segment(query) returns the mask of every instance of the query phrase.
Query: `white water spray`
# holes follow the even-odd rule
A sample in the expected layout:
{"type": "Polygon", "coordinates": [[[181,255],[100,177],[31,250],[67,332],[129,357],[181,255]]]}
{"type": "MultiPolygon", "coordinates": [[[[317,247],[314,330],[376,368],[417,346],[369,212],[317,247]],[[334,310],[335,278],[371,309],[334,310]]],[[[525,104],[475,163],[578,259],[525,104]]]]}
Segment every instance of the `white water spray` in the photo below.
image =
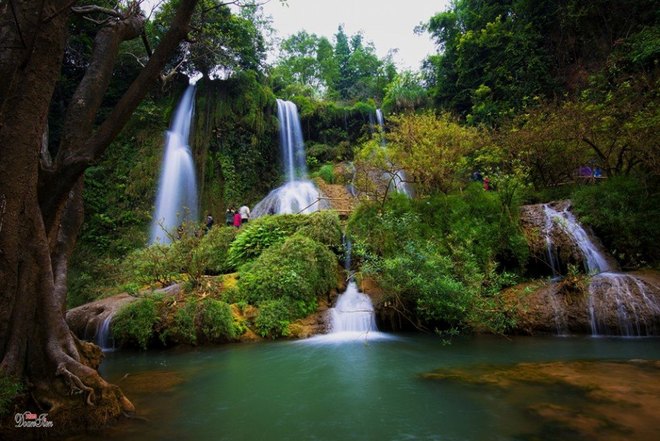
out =
{"type": "Polygon", "coordinates": [[[320,198],[320,193],[314,184],[307,179],[306,158],[300,120],[296,106],[293,102],[277,99],[281,150],[284,167],[286,183],[280,187],[272,191],[252,209],[252,214],[254,218],[269,214],[282,214],[309,213],[322,209],[329,208],[328,202],[320,198]]]}
{"type": "Polygon", "coordinates": [[[159,242],[166,244],[171,242],[171,238],[175,236],[177,228],[186,222],[195,223],[198,219],[198,210],[197,187],[195,169],[190,148],[188,144],[191,122],[194,111],[194,99],[195,89],[194,85],[189,85],[176,109],[170,128],[166,134],[165,154],[163,159],[157,194],[156,205],[151,228],[150,244],[159,242]]]}
{"type": "MultiPolygon", "coordinates": [[[[621,336],[639,336],[656,334],[657,330],[653,322],[648,322],[646,318],[660,316],[660,304],[651,293],[651,287],[643,280],[635,276],[616,272],[616,267],[604,252],[598,247],[568,208],[558,211],[544,204],[546,220],[544,232],[548,249],[548,259],[554,275],[558,274],[558,266],[553,248],[551,232],[555,225],[562,229],[573,241],[583,255],[585,268],[592,277],[589,283],[587,305],[592,335],[596,336],[611,333],[615,330],[621,336]]],[[[557,298],[552,298],[558,334],[564,333],[563,311],[558,310],[557,298]]]]}
{"type": "Polygon", "coordinates": [[[111,322],[113,317],[110,313],[100,324],[97,330],[96,339],[95,337],[96,343],[100,348],[104,352],[114,351],[114,339],[111,334],[111,322]]]}
{"type": "Polygon", "coordinates": [[[549,227],[546,234],[550,234],[552,225],[557,225],[567,234],[572,238],[584,257],[584,263],[586,271],[590,274],[597,274],[604,271],[610,271],[614,269],[598,246],[591,239],[586,231],[571,212],[565,209],[560,212],[547,205],[543,205],[547,220],[546,223],[549,227]]]}

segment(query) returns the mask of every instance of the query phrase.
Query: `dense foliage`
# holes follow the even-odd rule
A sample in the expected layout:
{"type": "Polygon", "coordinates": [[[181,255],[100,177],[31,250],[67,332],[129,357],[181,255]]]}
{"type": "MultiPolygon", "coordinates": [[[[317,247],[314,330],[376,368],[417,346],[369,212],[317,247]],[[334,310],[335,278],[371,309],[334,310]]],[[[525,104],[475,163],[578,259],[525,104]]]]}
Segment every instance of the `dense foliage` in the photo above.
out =
{"type": "Polygon", "coordinates": [[[365,205],[352,216],[349,229],[355,255],[360,260],[363,275],[375,279],[385,290],[395,308],[417,327],[448,329],[486,326],[492,331],[504,331],[508,325],[504,311],[498,308],[496,293],[516,280],[516,274],[522,273],[527,257],[527,245],[509,208],[504,207],[500,195],[494,192],[485,192],[476,184],[467,189],[464,195],[436,195],[430,198],[412,200],[397,195],[388,200],[381,211],[377,205],[365,205]]]}
{"type": "Polygon", "coordinates": [[[254,222],[238,236],[232,247],[236,262],[245,262],[240,268],[238,287],[241,300],[259,307],[259,314],[255,323],[258,333],[263,336],[277,337],[288,334],[288,323],[312,313],[316,310],[318,298],[328,293],[337,283],[337,258],[332,250],[340,250],[341,232],[337,215],[329,212],[319,212],[309,215],[296,215],[265,217],[254,222]]]}
{"type": "Polygon", "coordinates": [[[442,52],[429,58],[425,65],[425,73],[436,105],[458,112],[472,122],[495,124],[503,118],[513,116],[536,100],[553,97],[565,90],[574,91],[584,86],[585,68],[593,71],[604,65],[613,50],[636,48],[626,56],[638,67],[652,66],[652,60],[657,58],[657,16],[653,1],[623,1],[601,0],[586,3],[578,0],[564,2],[520,0],[494,1],[461,0],[453,3],[449,10],[435,15],[424,27],[435,39],[442,52]]]}
{"type": "Polygon", "coordinates": [[[660,194],[657,189],[657,182],[646,183],[634,178],[621,177],[593,186],[585,186],[576,190],[572,196],[576,212],[580,215],[581,221],[591,226],[610,252],[626,267],[636,267],[649,265],[660,260],[660,252],[657,246],[660,239],[660,230],[657,225],[660,214],[660,194]]]}
{"type": "Polygon", "coordinates": [[[336,33],[334,46],[327,38],[301,31],[283,41],[279,60],[272,72],[273,88],[281,97],[290,98],[296,96],[337,99],[345,102],[365,101],[371,98],[382,100],[386,86],[394,79],[396,69],[390,57],[381,60],[376,56],[374,44],[364,41],[364,36],[360,33],[348,36],[340,24],[336,33]]]}
{"type": "MultiPolygon", "coordinates": [[[[591,227],[624,268],[658,264],[656,219],[660,120],[658,102],[660,35],[653,1],[493,1],[457,0],[422,26],[437,41],[438,53],[428,57],[421,72],[397,72],[391,57],[377,58],[374,46],[360,34],[348,36],[341,25],[332,39],[301,31],[283,40],[275,65],[266,67],[257,7],[235,13],[211,0],[196,14],[198,38],[180,49],[182,68],[219,79],[199,81],[191,143],[198,169],[201,209],[221,221],[226,208],[255,203],[280,182],[275,97],[294,100],[299,110],[310,172],[329,184],[351,184],[364,203],[352,214],[347,231],[353,239],[357,273],[376,282],[385,291],[386,303],[420,329],[486,329],[502,333],[512,324],[498,292],[526,275],[527,247],[518,227],[518,208],[524,202],[545,202],[555,197],[571,197],[580,220],[591,227]],[[400,174],[415,189],[413,200],[394,193],[387,180],[400,174]],[[603,174],[598,179],[576,175],[582,165],[603,174]],[[380,107],[386,116],[384,129],[377,128],[376,112],[380,107]],[[482,190],[485,177],[491,191],[482,190]]],[[[214,227],[209,233],[186,235],[170,247],[143,247],[153,199],[162,134],[184,84],[173,77],[172,90],[157,92],[139,108],[129,126],[103,161],[88,170],[85,193],[87,218],[70,277],[71,305],[123,290],[135,294],[154,287],[183,282],[188,292],[213,293],[209,300],[187,298],[167,315],[159,299],[152,315],[150,299],[140,299],[130,317],[141,324],[134,329],[120,319],[118,327],[126,340],[143,347],[157,335],[166,343],[232,340],[243,331],[231,303],[258,308],[245,322],[263,337],[288,336],[292,322],[315,310],[319,299],[335,286],[342,227],[336,214],[264,216],[239,229],[214,227]],[[238,284],[208,288],[209,276],[220,276],[237,271],[238,284]],[[147,338],[138,327],[152,329],[147,338]]],[[[73,39],[54,105],[65,105],[70,84],[80,70],[77,53],[90,50],[89,40],[73,39]]],[[[115,87],[138,71],[135,57],[126,54],[115,87]]],[[[172,9],[168,5],[151,25],[156,36],[172,9]]],[[[58,118],[51,118],[51,137],[59,137],[58,118]]]]}

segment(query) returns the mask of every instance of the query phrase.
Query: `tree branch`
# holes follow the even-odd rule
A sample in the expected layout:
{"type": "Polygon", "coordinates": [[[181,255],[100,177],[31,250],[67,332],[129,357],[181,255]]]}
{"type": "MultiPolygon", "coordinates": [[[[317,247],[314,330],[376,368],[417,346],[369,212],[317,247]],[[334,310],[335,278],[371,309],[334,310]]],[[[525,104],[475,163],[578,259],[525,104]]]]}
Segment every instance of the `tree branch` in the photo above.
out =
{"type": "Polygon", "coordinates": [[[85,5],[87,6],[73,7],[71,8],[72,12],[83,15],[84,14],[99,13],[111,16],[122,19],[126,18],[126,15],[116,10],[102,7],[97,5],[85,5]]]}
{"type": "Polygon", "coordinates": [[[89,138],[86,144],[86,149],[93,160],[98,159],[129,119],[132,113],[145,96],[150,84],[158,75],[180,42],[187,35],[190,19],[198,0],[182,0],[171,26],[145,67],[134,81],[107,118],[93,136],[89,138]]]}
{"type": "MultiPolygon", "coordinates": [[[[95,133],[93,133],[93,124],[112,75],[113,67],[121,41],[139,36],[144,22],[144,15],[132,16],[108,25],[98,33],[104,34],[95,38],[95,54],[86,73],[71,102],[65,124],[65,135],[62,139],[53,171],[42,170],[40,182],[40,205],[45,216],[56,216],[56,207],[60,207],[66,195],[86,168],[98,160],[126,123],[149,89],[150,84],[159,77],[159,73],[188,31],[188,25],[198,0],[182,0],[170,27],[146,65],[95,133]]],[[[47,225],[52,226],[56,224],[56,217],[46,219],[47,225]]]]}

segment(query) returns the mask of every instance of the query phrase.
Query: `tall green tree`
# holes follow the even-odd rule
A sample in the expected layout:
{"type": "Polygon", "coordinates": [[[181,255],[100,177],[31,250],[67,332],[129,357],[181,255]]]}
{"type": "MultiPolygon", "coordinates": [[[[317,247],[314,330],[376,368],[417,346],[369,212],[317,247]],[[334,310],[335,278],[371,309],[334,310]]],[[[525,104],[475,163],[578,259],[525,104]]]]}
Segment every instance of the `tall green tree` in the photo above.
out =
{"type": "MultiPolygon", "coordinates": [[[[225,77],[238,70],[253,70],[258,71],[262,69],[266,50],[265,41],[260,31],[251,20],[254,16],[254,5],[248,7],[247,17],[232,13],[227,3],[216,0],[201,0],[192,17],[191,26],[193,30],[189,39],[179,48],[177,60],[183,71],[190,75],[200,73],[205,77],[219,76],[225,77]],[[253,12],[251,17],[248,12],[253,12]]],[[[166,29],[175,11],[177,2],[165,4],[157,14],[154,25],[155,29],[166,29]]]]}
{"type": "MultiPolygon", "coordinates": [[[[16,378],[28,385],[33,406],[50,409],[49,418],[59,422],[59,430],[78,424],[99,424],[134,408],[119,389],[103,380],[97,371],[100,352],[94,345],[81,342],[71,333],[64,319],[68,264],[83,219],[82,198],[83,172],[100,157],[125,124],[182,40],[186,37],[197,0],[181,0],[169,25],[147,63],[111,110],[102,116],[98,112],[111,79],[121,43],[139,37],[144,30],[145,20],[137,2],[120,3],[113,9],[88,4],[77,8],[69,0],[46,0],[40,2],[18,0],[0,6],[0,34],[4,43],[0,55],[0,185],[0,372],[16,378]],[[82,74],[67,108],[59,144],[50,150],[45,140],[47,116],[66,47],[69,23],[73,14],[83,14],[102,23],[95,34],[92,53],[80,67],[82,74]]],[[[2,431],[14,426],[2,423],[2,431]]]]}
{"type": "MultiPolygon", "coordinates": [[[[657,27],[657,6],[653,0],[598,0],[591,2],[576,0],[456,0],[448,10],[432,17],[424,27],[435,39],[439,52],[425,60],[424,72],[436,105],[457,112],[472,122],[496,125],[500,121],[539,101],[574,92],[586,86],[588,75],[602,68],[613,49],[641,33],[650,36],[657,27]]],[[[648,60],[653,44],[644,44],[640,57],[648,60]]],[[[641,38],[648,42],[658,40],[651,38],[641,38]]]]}

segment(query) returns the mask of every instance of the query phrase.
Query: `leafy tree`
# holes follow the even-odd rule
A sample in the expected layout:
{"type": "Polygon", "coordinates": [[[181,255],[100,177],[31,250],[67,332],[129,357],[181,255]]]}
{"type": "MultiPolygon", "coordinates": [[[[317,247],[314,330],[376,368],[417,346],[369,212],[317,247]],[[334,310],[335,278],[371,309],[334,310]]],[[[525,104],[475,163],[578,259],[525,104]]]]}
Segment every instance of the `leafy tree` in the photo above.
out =
{"type": "MultiPolygon", "coordinates": [[[[178,62],[189,75],[197,72],[202,73],[205,77],[216,76],[226,77],[237,70],[260,70],[265,57],[266,50],[264,38],[251,19],[256,12],[254,4],[248,3],[247,17],[232,13],[227,4],[217,0],[202,0],[192,17],[191,26],[194,30],[187,44],[181,46],[178,55],[178,62]]],[[[165,4],[156,16],[155,21],[156,29],[166,28],[174,13],[177,1],[165,4]]]]}
{"type": "Polygon", "coordinates": [[[24,380],[30,387],[31,397],[55,410],[51,418],[84,423],[103,422],[133,407],[118,388],[107,383],[100,377],[92,360],[93,349],[76,339],[64,321],[68,263],[82,220],[82,185],[84,170],[98,160],[126,122],[183,38],[187,35],[190,18],[197,2],[193,0],[181,0],[169,27],[149,60],[112,110],[97,123],[98,112],[112,75],[121,42],[139,37],[143,31],[145,20],[135,2],[120,5],[115,9],[86,6],[75,8],[70,1],[54,0],[35,2],[18,0],[0,10],[0,32],[3,36],[3,49],[0,55],[0,144],[0,246],[4,255],[0,265],[0,368],[3,373],[24,380]],[[83,74],[68,105],[58,145],[51,149],[42,148],[49,107],[64,55],[70,18],[75,12],[106,18],[96,34],[91,57],[80,67],[83,74]]]}
{"type": "Polygon", "coordinates": [[[339,26],[334,47],[328,39],[301,31],[284,40],[280,57],[277,64],[272,71],[274,88],[281,95],[292,97],[296,96],[337,98],[344,101],[353,101],[372,99],[382,99],[386,85],[394,78],[396,71],[391,55],[382,60],[377,57],[373,43],[365,43],[363,35],[359,33],[349,37],[345,32],[343,26],[339,26]]]}
{"type": "Polygon", "coordinates": [[[413,111],[426,105],[427,101],[427,92],[422,83],[422,79],[420,74],[409,71],[405,71],[395,76],[394,80],[386,86],[382,107],[384,112],[391,113],[397,111],[413,111]]]}
{"type": "Polygon", "coordinates": [[[469,173],[467,158],[479,146],[479,137],[476,129],[462,126],[448,114],[437,116],[431,113],[423,114],[407,114],[390,118],[393,127],[387,135],[387,148],[391,161],[406,172],[408,179],[413,182],[419,195],[427,195],[440,191],[446,193],[458,187],[469,173]]]}
{"type": "Polygon", "coordinates": [[[295,90],[299,96],[302,90],[304,95],[320,98],[327,89],[327,85],[321,73],[321,65],[318,60],[318,50],[320,39],[316,34],[310,34],[305,31],[301,31],[282,41],[278,63],[271,72],[275,84],[289,92],[295,90]],[[292,89],[292,84],[299,88],[292,89]]]}
{"type": "Polygon", "coordinates": [[[655,50],[652,42],[657,42],[657,16],[653,0],[627,1],[599,0],[587,3],[577,0],[557,2],[549,0],[456,0],[448,10],[433,17],[421,29],[428,31],[436,41],[439,53],[428,58],[424,64],[424,73],[436,105],[457,112],[474,124],[483,123],[496,126],[504,119],[549,98],[553,98],[565,91],[573,92],[585,86],[589,71],[593,72],[603,67],[613,49],[623,45],[636,49],[636,63],[645,64],[648,69],[655,50]]]}
{"type": "Polygon", "coordinates": [[[481,122],[492,124],[520,109],[537,94],[548,93],[553,89],[546,49],[541,45],[543,35],[536,21],[539,16],[529,17],[525,15],[527,5],[525,1],[491,1],[481,2],[470,0],[462,0],[453,5],[453,10],[436,15],[426,24],[426,28],[436,40],[443,53],[427,60],[425,66],[428,80],[432,86],[437,105],[457,111],[476,123],[481,122]]]}

